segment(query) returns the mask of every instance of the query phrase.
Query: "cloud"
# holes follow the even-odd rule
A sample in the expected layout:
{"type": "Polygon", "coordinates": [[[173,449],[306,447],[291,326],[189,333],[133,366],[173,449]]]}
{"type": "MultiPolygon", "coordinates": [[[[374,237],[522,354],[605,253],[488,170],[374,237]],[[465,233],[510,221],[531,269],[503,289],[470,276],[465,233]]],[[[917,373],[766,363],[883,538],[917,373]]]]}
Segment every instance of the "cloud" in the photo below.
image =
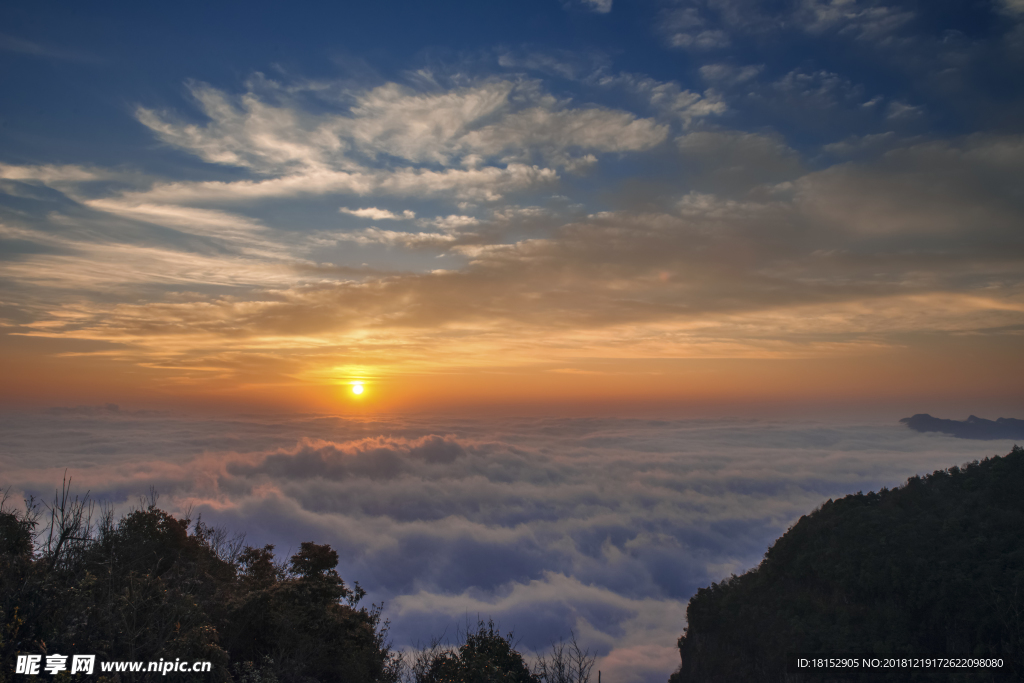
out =
{"type": "Polygon", "coordinates": [[[1017,15],[1024,14],[1024,0],[999,0],[999,4],[1006,13],[1013,15],[1017,15]]]}
{"type": "Polygon", "coordinates": [[[700,67],[701,76],[707,81],[718,84],[733,86],[744,83],[758,76],[764,69],[764,65],[750,65],[739,67],[722,63],[708,64],[700,67]]]}
{"type": "Polygon", "coordinates": [[[249,476],[264,474],[285,480],[320,478],[331,480],[362,476],[374,479],[392,479],[400,474],[407,460],[420,460],[429,464],[449,464],[466,453],[462,445],[449,436],[429,435],[415,440],[386,438],[367,439],[340,445],[324,441],[303,440],[296,448],[272,454],[255,463],[228,463],[227,472],[232,475],[249,476]]]}
{"type": "Polygon", "coordinates": [[[889,40],[891,34],[914,19],[914,13],[907,10],[877,2],[859,3],[854,0],[801,0],[793,13],[793,19],[806,31],[813,34],[819,34],[829,31],[834,31],[841,35],[851,35],[860,40],[876,42],[889,40]]]}
{"type": "Polygon", "coordinates": [[[880,163],[869,165],[842,165],[805,176],[796,183],[798,202],[803,210],[818,221],[864,234],[912,235],[930,234],[954,239],[962,250],[989,241],[980,235],[987,234],[997,241],[1008,237],[1020,208],[1019,203],[1005,192],[1004,174],[1024,165],[1020,137],[971,136],[956,143],[932,142],[913,144],[888,152],[880,163]],[[853,199],[871,196],[870,202],[853,199]]]}
{"type": "Polygon", "coordinates": [[[877,153],[899,145],[901,142],[894,132],[889,131],[882,133],[859,136],[851,136],[841,141],[827,144],[822,146],[822,150],[828,153],[846,157],[867,153],[877,153]]]}
{"type": "Polygon", "coordinates": [[[118,178],[124,175],[105,169],[94,168],[75,165],[20,165],[0,164],[0,179],[59,185],[80,183],[118,178]]]}
{"type": "Polygon", "coordinates": [[[178,515],[190,507],[207,522],[246,532],[252,545],[274,543],[284,556],[308,539],[332,545],[343,559],[339,570],[347,581],[359,581],[384,608],[399,648],[452,630],[467,617],[494,617],[504,630],[514,628],[524,648],[541,651],[572,628],[600,657],[601,669],[634,681],[662,681],[677,664],[674,642],[685,626],[685,603],[697,588],[757,564],[772,539],[828,497],[900,484],[906,477],[1010,449],[1011,444],[977,443],[912,432],[899,425],[727,420],[340,418],[323,415],[194,419],[175,415],[102,409],[0,415],[6,439],[0,463],[14,494],[48,492],[67,470],[77,488],[124,510],[153,484],[161,494],[160,504],[178,515]]]}
{"type": "Polygon", "coordinates": [[[748,40],[752,38],[775,37],[793,28],[814,36],[829,34],[847,36],[877,45],[895,44],[893,35],[915,18],[914,13],[900,7],[879,2],[859,2],[855,0],[798,0],[773,6],[751,0],[700,0],[662,12],[657,28],[671,46],[692,51],[705,51],[729,47],[741,36],[748,40]]]}
{"type": "Polygon", "coordinates": [[[415,213],[410,210],[404,210],[401,214],[397,214],[388,210],[380,209],[374,207],[358,209],[352,209],[341,207],[339,212],[375,220],[410,220],[415,218],[415,213]]]}
{"type": "Polygon", "coordinates": [[[274,239],[269,228],[256,220],[223,211],[162,204],[136,203],[113,199],[83,200],[84,206],[108,213],[172,228],[180,232],[202,237],[227,245],[249,256],[278,260],[287,250],[285,244],[274,239]]]}
{"type": "Polygon", "coordinates": [[[501,123],[484,127],[466,134],[464,143],[468,149],[486,156],[491,156],[515,148],[532,148],[550,144],[554,150],[565,152],[575,149],[609,152],[642,151],[657,145],[665,139],[668,132],[666,128],[649,119],[638,119],[630,113],[597,107],[582,109],[554,111],[548,107],[535,107],[506,117],[501,123]]]}
{"type": "Polygon", "coordinates": [[[665,36],[669,45],[673,47],[696,51],[701,51],[717,49],[728,47],[731,43],[728,34],[719,28],[712,28],[708,26],[708,22],[694,6],[666,11],[662,16],[659,25],[659,29],[665,36]]]}
{"type": "Polygon", "coordinates": [[[97,64],[105,61],[90,53],[70,48],[48,45],[9,35],[0,34],[0,50],[62,61],[97,64]]]}
{"type": "Polygon", "coordinates": [[[786,98],[790,104],[821,109],[834,108],[842,104],[854,102],[859,105],[863,97],[863,87],[836,73],[824,70],[810,71],[794,69],[772,84],[772,88],[777,94],[786,98]]]}
{"type": "Polygon", "coordinates": [[[539,90],[535,82],[490,79],[440,92],[420,91],[392,82],[367,90],[346,93],[347,108],[332,100],[334,112],[311,114],[290,92],[259,75],[251,80],[246,94],[234,97],[205,84],[190,83],[192,95],[209,122],[198,126],[140,106],[136,117],[167,143],[193,153],[210,162],[245,167],[263,174],[293,174],[354,173],[391,159],[415,165],[436,164],[445,167],[462,164],[463,160],[475,156],[494,164],[501,158],[520,161],[546,157],[565,164],[573,151],[642,151],[660,142],[667,133],[657,124],[627,112],[592,106],[572,108],[539,90]]]}
{"type": "Polygon", "coordinates": [[[381,244],[411,248],[422,247],[447,247],[457,238],[449,233],[429,233],[425,232],[413,233],[368,228],[357,232],[343,233],[336,233],[332,236],[335,240],[353,242],[360,244],[381,244]]]}
{"type": "Polygon", "coordinates": [[[423,225],[428,225],[448,231],[458,231],[464,228],[475,226],[481,223],[480,219],[473,216],[454,214],[450,214],[446,216],[441,216],[431,219],[422,219],[418,222],[423,225]]]}
{"type": "Polygon", "coordinates": [[[606,14],[610,12],[612,8],[613,0],[582,0],[583,4],[596,13],[606,14]]]}
{"type": "Polygon", "coordinates": [[[922,107],[918,106],[913,106],[903,102],[893,101],[888,105],[886,117],[889,120],[900,120],[913,119],[923,115],[922,107]]]}
{"type": "Polygon", "coordinates": [[[570,80],[579,80],[592,76],[595,72],[605,69],[610,65],[610,61],[604,53],[592,51],[584,52],[565,50],[537,49],[504,50],[498,55],[497,62],[502,67],[512,69],[523,69],[570,80]]]}
{"type": "Polygon", "coordinates": [[[231,377],[249,372],[247,363],[287,362],[291,376],[318,383],[332,353],[357,353],[389,370],[437,371],[455,355],[460,368],[482,367],[499,357],[510,367],[566,367],[595,358],[817,358],[903,347],[899,336],[914,329],[953,334],[995,334],[1021,324],[1019,270],[1014,247],[1021,210],[1011,179],[1024,172],[1021,140],[1013,136],[972,136],[953,142],[894,142],[883,156],[808,172],[799,156],[778,136],[730,131],[693,131],[677,138],[678,154],[703,188],[676,195],[663,208],[563,214],[545,207],[504,205],[472,217],[460,214],[416,219],[426,230],[405,232],[374,227],[348,232],[322,232],[300,243],[276,237],[261,225],[207,209],[155,215],[125,196],[112,208],[167,223],[220,244],[219,251],[189,253],[166,245],[117,244],[8,226],[5,235],[38,238],[55,252],[29,254],[3,264],[2,273],[18,285],[113,293],[123,286],[242,287],[243,296],[195,292],[190,300],[79,301],[35,308],[17,334],[118,343],[119,357],[188,375],[197,366],[231,377]],[[340,242],[398,247],[417,253],[449,254],[444,270],[431,261],[419,271],[381,271],[315,263],[307,255],[340,242]],[[270,243],[286,244],[275,257],[270,243]]]}
{"type": "Polygon", "coordinates": [[[364,172],[316,171],[303,172],[262,180],[187,182],[158,183],[148,190],[123,194],[120,199],[133,203],[183,203],[206,202],[233,203],[266,199],[338,194],[366,195],[375,194],[408,197],[446,196],[477,201],[496,201],[507,193],[552,183],[559,178],[554,169],[511,162],[504,167],[489,166],[477,169],[449,169],[441,170],[405,168],[391,172],[369,170],[364,172]]]}
{"type": "Polygon", "coordinates": [[[715,185],[719,191],[747,191],[756,184],[769,182],[774,183],[790,180],[802,175],[803,167],[799,154],[787,145],[780,136],[732,131],[702,131],[689,133],[676,139],[677,146],[688,164],[700,164],[701,182],[705,188],[715,185]]]}
{"type": "Polygon", "coordinates": [[[600,74],[591,79],[598,85],[608,88],[621,88],[632,94],[638,95],[648,100],[650,107],[663,117],[680,119],[686,127],[695,120],[725,112],[727,108],[717,92],[709,89],[702,94],[681,88],[678,83],[660,81],[647,77],[626,73],[616,75],[600,74]]]}
{"type": "MultiPolygon", "coordinates": [[[[148,285],[194,286],[263,287],[296,282],[295,274],[279,264],[243,256],[226,257],[222,253],[201,254],[163,246],[81,241],[73,239],[53,239],[50,243],[60,247],[60,253],[44,253],[4,264],[0,271],[0,275],[23,285],[98,293],[124,292],[126,284],[138,287],[148,285]]],[[[32,324],[38,329],[51,328],[53,320],[83,324],[100,310],[93,305],[78,302],[56,304],[50,310],[50,314],[32,324]]],[[[33,240],[37,233],[29,233],[33,240]]]]}
{"type": "MultiPolygon", "coordinates": [[[[661,127],[647,119],[641,119],[636,127],[636,133],[646,128],[643,135],[632,143],[640,150],[656,145],[662,138],[661,133],[666,120],[681,119],[686,126],[696,119],[725,112],[726,108],[717,92],[709,90],[702,94],[682,88],[676,81],[661,81],[644,75],[626,72],[612,73],[608,61],[601,55],[534,52],[525,53],[504,53],[499,56],[499,64],[511,68],[523,68],[555,75],[591,86],[624,91],[646,102],[649,109],[657,115],[661,127]]],[[[607,110],[596,109],[590,116],[596,116],[596,112],[608,118],[600,124],[606,127],[614,123],[607,110]]],[[[571,159],[563,157],[567,166],[582,157],[571,159]]],[[[621,119],[620,124],[631,125],[629,119],[621,119]]],[[[614,151],[609,147],[594,150],[614,151]]]]}

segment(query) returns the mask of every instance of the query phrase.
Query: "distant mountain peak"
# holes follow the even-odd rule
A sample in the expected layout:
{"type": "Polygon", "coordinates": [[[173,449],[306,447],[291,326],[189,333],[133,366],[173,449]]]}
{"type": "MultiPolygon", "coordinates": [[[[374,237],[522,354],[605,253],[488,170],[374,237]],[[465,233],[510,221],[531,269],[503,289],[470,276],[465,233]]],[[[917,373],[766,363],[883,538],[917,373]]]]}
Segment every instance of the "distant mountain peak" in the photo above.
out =
{"type": "Polygon", "coordinates": [[[1024,439],[1024,420],[1013,418],[1005,418],[1001,417],[994,421],[978,417],[972,414],[966,420],[960,421],[933,417],[928,414],[916,414],[912,417],[900,419],[900,422],[905,424],[912,429],[919,432],[938,432],[948,434],[958,438],[980,440],[1007,440],[1024,439]]]}

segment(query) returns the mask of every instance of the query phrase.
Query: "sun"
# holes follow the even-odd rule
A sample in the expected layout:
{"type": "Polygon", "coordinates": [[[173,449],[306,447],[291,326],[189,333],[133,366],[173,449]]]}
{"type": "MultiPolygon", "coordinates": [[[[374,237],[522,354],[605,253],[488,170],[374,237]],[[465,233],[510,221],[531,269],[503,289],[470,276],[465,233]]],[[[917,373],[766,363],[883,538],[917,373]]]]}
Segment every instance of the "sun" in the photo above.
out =
{"type": "Polygon", "coordinates": [[[354,394],[359,395],[363,394],[364,388],[362,382],[354,382],[351,389],[354,394]]]}

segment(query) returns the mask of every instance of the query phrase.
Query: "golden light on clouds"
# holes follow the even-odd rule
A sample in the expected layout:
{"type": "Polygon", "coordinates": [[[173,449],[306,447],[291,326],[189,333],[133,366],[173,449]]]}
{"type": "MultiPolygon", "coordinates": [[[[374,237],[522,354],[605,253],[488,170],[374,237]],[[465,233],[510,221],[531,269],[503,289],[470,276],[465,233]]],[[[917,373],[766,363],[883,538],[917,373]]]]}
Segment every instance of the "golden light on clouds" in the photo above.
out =
{"type": "Polygon", "coordinates": [[[330,115],[303,110],[303,103],[252,92],[242,99],[201,84],[193,92],[210,122],[200,129],[167,113],[139,108],[138,120],[165,143],[207,161],[252,170],[253,178],[230,180],[144,178],[76,166],[0,166],[0,179],[26,190],[43,186],[82,208],[78,214],[55,208],[30,221],[0,221],[0,240],[37,245],[0,264],[11,288],[0,312],[8,358],[30,356],[34,374],[15,367],[8,376],[27,378],[4,398],[13,403],[29,394],[56,395],[72,375],[107,378],[95,385],[96,401],[117,402],[103,386],[133,386],[155,398],[209,397],[303,409],[399,410],[535,402],[770,401],[772,396],[806,401],[878,394],[1014,393],[1005,380],[1020,363],[1010,350],[1024,328],[1024,287],[1014,246],[1022,214],[1013,188],[998,181],[1024,172],[1024,137],[987,135],[924,143],[908,138],[883,155],[815,170],[779,135],[687,131],[657,114],[564,105],[513,80],[487,80],[431,95],[393,84],[353,94],[357,108],[330,115]],[[587,182],[617,184],[599,172],[617,154],[642,155],[664,144],[703,170],[660,199],[639,202],[621,187],[600,207],[588,205],[567,180],[587,157],[594,173],[587,182]],[[936,357],[940,346],[988,360],[966,376],[964,357],[936,357]],[[304,220],[284,223],[274,207],[292,206],[304,220]],[[278,126],[294,119],[308,122],[309,130],[278,126]],[[451,123],[437,128],[410,123],[425,120],[451,123]]]}
{"type": "MultiPolygon", "coordinates": [[[[504,325],[485,320],[449,322],[430,327],[365,324],[345,330],[318,320],[320,331],[302,329],[302,319],[323,308],[320,299],[291,301],[288,307],[214,300],[170,305],[78,307],[73,316],[61,311],[18,334],[24,351],[45,342],[52,355],[14,391],[25,397],[25,382],[41,393],[67,383],[79,372],[101,379],[94,384],[96,402],[115,376],[125,385],[143,381],[152,400],[187,401],[219,395],[226,403],[309,410],[471,410],[510,404],[519,412],[532,405],[638,406],[678,404],[727,407],[747,402],[803,404],[818,401],[868,400],[873,394],[890,396],[974,394],[1013,395],[1010,368],[1024,369],[1012,335],[978,334],[976,329],[1010,327],[1022,318],[1020,299],[938,294],[854,299],[844,302],[768,307],[750,311],[714,312],[611,325],[504,325]],[[391,388],[368,401],[367,378],[391,388]],[[278,327],[277,316],[293,321],[293,333],[278,327]],[[338,387],[351,400],[338,402],[338,387]]],[[[599,308],[601,291],[594,287],[589,306],[599,308]]],[[[425,306],[429,300],[405,298],[407,304],[425,306]]],[[[524,310],[515,312],[526,320],[535,312],[524,310]]],[[[83,378],[78,384],[88,392],[89,381],[83,378]]]]}

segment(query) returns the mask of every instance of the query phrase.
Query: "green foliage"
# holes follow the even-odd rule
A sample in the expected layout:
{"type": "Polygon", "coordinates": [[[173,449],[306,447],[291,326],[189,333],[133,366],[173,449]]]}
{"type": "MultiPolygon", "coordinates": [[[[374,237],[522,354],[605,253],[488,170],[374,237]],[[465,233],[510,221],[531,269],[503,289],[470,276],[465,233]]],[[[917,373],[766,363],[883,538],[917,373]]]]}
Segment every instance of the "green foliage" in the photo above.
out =
{"type": "MultiPolygon", "coordinates": [[[[0,661],[13,662],[17,654],[97,654],[100,661],[206,660],[214,663],[213,675],[175,673],[175,681],[236,681],[248,683],[311,683],[337,681],[394,683],[399,678],[400,657],[391,652],[379,607],[359,608],[363,590],[347,588],[337,572],[338,554],[328,546],[304,542],[285,568],[274,563],[273,547],[253,548],[226,540],[223,533],[198,521],[174,518],[151,503],[115,522],[107,510],[94,521],[95,507],[68,495],[69,481],[48,507],[51,523],[36,534],[38,506],[31,504],[25,513],[11,511],[0,499],[0,661]]],[[[120,682],[157,680],[160,675],[120,673],[120,682]]],[[[10,679],[12,667],[0,668],[0,683],[10,679]]]]}
{"type": "MultiPolygon", "coordinates": [[[[936,472],[924,478],[913,477],[898,489],[852,495],[833,501],[801,519],[770,548],[758,569],[699,590],[687,607],[688,628],[679,643],[683,664],[670,683],[717,681],[794,681],[803,679],[785,672],[785,653],[938,653],[1002,657],[1009,666],[1003,675],[973,671],[962,679],[951,673],[941,680],[1024,680],[1024,450],[1015,446],[1010,454],[936,472]]],[[[925,676],[903,671],[888,678],[882,673],[863,680],[933,680],[925,676]]]]}

